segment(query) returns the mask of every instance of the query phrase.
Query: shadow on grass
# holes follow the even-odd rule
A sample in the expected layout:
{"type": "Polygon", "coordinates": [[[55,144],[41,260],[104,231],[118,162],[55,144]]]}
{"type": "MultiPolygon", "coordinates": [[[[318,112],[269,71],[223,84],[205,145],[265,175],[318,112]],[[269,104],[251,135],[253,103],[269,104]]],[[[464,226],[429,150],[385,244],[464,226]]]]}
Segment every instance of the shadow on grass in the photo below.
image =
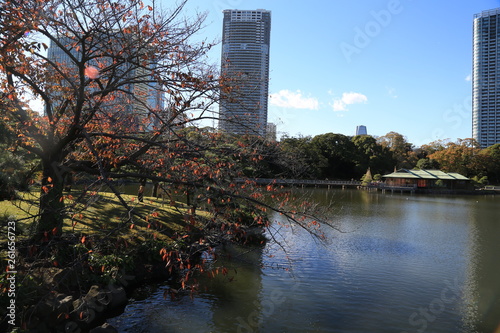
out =
{"type": "MultiPolygon", "coordinates": [[[[66,203],[67,215],[63,228],[63,233],[84,234],[107,234],[117,236],[130,236],[143,238],[150,236],[159,237],[167,240],[172,239],[178,235],[195,229],[188,212],[188,207],[181,203],[177,202],[171,204],[160,199],[152,197],[145,197],[143,202],[138,202],[136,196],[124,194],[120,195],[131,209],[127,210],[113,193],[100,192],[89,196],[85,196],[83,200],[77,201],[82,192],[73,191],[70,196],[66,193],[66,203]]],[[[0,215],[11,216],[18,221],[19,228],[23,230],[30,230],[35,217],[39,211],[38,203],[39,193],[34,191],[23,193],[18,200],[10,201],[0,201],[0,215]]],[[[28,236],[26,231],[23,236],[28,236]]]]}
{"type": "Polygon", "coordinates": [[[65,224],[65,232],[80,232],[89,234],[106,232],[115,233],[122,235],[145,237],[149,234],[156,234],[156,237],[163,237],[172,238],[181,233],[195,229],[188,213],[188,208],[182,204],[177,202],[173,205],[165,204],[162,200],[151,197],[145,197],[143,202],[138,202],[136,197],[131,195],[122,195],[122,197],[129,206],[130,210],[126,209],[113,194],[107,193],[101,193],[96,196],[91,205],[85,207],[80,205],[74,205],[82,212],[76,213],[69,213],[70,217],[65,224]]]}

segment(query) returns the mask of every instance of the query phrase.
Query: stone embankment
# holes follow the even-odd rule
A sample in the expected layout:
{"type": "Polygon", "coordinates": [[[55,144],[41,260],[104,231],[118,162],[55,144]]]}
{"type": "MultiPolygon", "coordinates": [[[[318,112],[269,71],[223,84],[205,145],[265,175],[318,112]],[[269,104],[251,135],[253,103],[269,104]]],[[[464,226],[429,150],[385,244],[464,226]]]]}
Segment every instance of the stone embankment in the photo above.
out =
{"type": "MultiPolygon", "coordinates": [[[[106,319],[114,315],[121,313],[128,302],[127,289],[152,278],[152,274],[140,276],[136,275],[130,275],[120,270],[116,275],[114,282],[105,286],[93,284],[85,295],[77,297],[68,293],[52,291],[24,313],[24,322],[29,333],[50,333],[54,332],[75,333],[114,333],[118,332],[110,325],[105,323],[106,319]]],[[[45,278],[51,284],[57,285],[57,290],[69,290],[73,288],[77,277],[75,272],[68,269],[57,269],[51,268],[49,272],[44,272],[45,278]]]]}
{"type": "MultiPolygon", "coordinates": [[[[22,311],[21,322],[28,333],[112,333],[117,332],[111,325],[104,324],[106,320],[121,313],[128,302],[127,292],[133,288],[154,281],[167,281],[177,274],[166,266],[164,262],[141,262],[137,260],[133,268],[127,270],[116,268],[110,275],[110,283],[104,283],[101,275],[87,272],[83,274],[83,265],[62,268],[44,266],[32,269],[29,274],[36,287],[35,294],[44,296],[22,311]]],[[[254,244],[262,244],[265,239],[261,227],[248,228],[244,226],[240,226],[227,235],[207,235],[208,242],[194,242],[186,253],[194,259],[207,249],[216,247],[221,241],[254,244]]]]}

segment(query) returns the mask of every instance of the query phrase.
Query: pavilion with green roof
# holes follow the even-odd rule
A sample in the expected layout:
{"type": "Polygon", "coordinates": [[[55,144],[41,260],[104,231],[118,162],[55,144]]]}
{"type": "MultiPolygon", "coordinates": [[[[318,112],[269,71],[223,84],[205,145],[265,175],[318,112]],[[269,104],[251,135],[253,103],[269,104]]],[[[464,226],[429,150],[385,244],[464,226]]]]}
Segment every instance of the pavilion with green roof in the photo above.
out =
{"type": "Polygon", "coordinates": [[[400,169],[390,174],[384,175],[385,183],[385,187],[412,187],[416,189],[434,189],[465,190],[472,190],[473,187],[470,179],[458,173],[448,173],[438,170],[423,170],[425,169],[416,170],[400,169]]]}

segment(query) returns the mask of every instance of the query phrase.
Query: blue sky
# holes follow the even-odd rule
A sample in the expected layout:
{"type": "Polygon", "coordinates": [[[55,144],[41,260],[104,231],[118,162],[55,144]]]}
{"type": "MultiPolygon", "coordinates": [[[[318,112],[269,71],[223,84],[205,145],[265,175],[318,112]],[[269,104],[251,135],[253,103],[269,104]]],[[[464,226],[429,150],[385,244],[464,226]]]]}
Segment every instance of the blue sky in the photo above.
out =
{"type": "MultiPolygon", "coordinates": [[[[272,10],[269,121],[277,124],[279,137],[285,133],[291,136],[311,136],[331,132],[354,136],[356,125],[366,125],[370,135],[381,136],[393,130],[405,136],[415,147],[439,139],[471,138],[471,98],[472,26],[473,14],[500,6],[500,0],[453,1],[449,0],[333,0],[328,1],[240,0],[189,0],[188,13],[195,11],[208,12],[204,36],[209,39],[221,39],[223,9],[265,9],[272,10]]],[[[220,44],[211,55],[213,62],[220,62],[220,44]]]]}

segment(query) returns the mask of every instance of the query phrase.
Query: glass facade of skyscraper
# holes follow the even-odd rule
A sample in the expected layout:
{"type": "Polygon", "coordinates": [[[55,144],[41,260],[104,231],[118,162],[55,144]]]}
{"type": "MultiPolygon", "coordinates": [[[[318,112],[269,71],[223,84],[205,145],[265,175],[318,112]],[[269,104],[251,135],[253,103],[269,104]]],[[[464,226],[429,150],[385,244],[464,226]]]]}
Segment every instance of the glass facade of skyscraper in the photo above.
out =
{"type": "Polygon", "coordinates": [[[473,91],[472,116],[473,138],[477,140],[482,148],[490,146],[496,143],[500,143],[500,60],[499,56],[500,52],[500,8],[484,11],[474,16],[473,29],[473,73],[472,77],[473,91]]]}
{"type": "Polygon", "coordinates": [[[366,126],[362,125],[360,125],[356,127],[356,136],[361,135],[367,135],[367,130],[366,126]]]}
{"type": "MultiPolygon", "coordinates": [[[[117,77],[122,76],[121,82],[127,83],[115,88],[111,95],[114,96],[101,103],[100,112],[105,113],[115,119],[127,117],[131,119],[130,126],[138,126],[147,123],[146,130],[151,130],[155,121],[143,122],[145,118],[156,120],[151,115],[152,111],[158,114],[163,111],[165,99],[161,83],[154,79],[153,74],[156,65],[155,61],[151,61],[146,68],[125,61],[118,66],[98,77],[104,80],[116,80],[117,77]]],[[[57,43],[51,40],[47,56],[49,60],[58,63],[57,67],[65,74],[59,84],[59,90],[54,91],[51,97],[52,103],[51,107],[58,107],[71,96],[76,94],[74,90],[79,89],[80,81],[78,70],[82,56],[79,51],[80,47],[78,38],[69,36],[63,36],[58,39],[57,43]]],[[[104,67],[112,67],[112,58],[104,54],[88,62],[85,66],[104,67]]],[[[107,47],[115,47],[118,51],[120,46],[109,43],[107,47]]],[[[100,49],[96,45],[96,52],[100,49]]],[[[44,109],[47,113],[47,104],[44,109]]],[[[91,103],[92,99],[86,101],[91,103]]],[[[107,41],[103,39],[103,44],[107,41]]],[[[92,89],[88,87],[84,89],[92,89]]]]}
{"type": "Polygon", "coordinates": [[[231,88],[223,91],[221,95],[219,125],[220,129],[228,133],[264,135],[266,133],[268,104],[269,67],[271,12],[266,10],[260,9],[256,10],[224,10],[222,50],[222,63],[221,68],[223,76],[227,79],[227,85],[231,88]]]}

